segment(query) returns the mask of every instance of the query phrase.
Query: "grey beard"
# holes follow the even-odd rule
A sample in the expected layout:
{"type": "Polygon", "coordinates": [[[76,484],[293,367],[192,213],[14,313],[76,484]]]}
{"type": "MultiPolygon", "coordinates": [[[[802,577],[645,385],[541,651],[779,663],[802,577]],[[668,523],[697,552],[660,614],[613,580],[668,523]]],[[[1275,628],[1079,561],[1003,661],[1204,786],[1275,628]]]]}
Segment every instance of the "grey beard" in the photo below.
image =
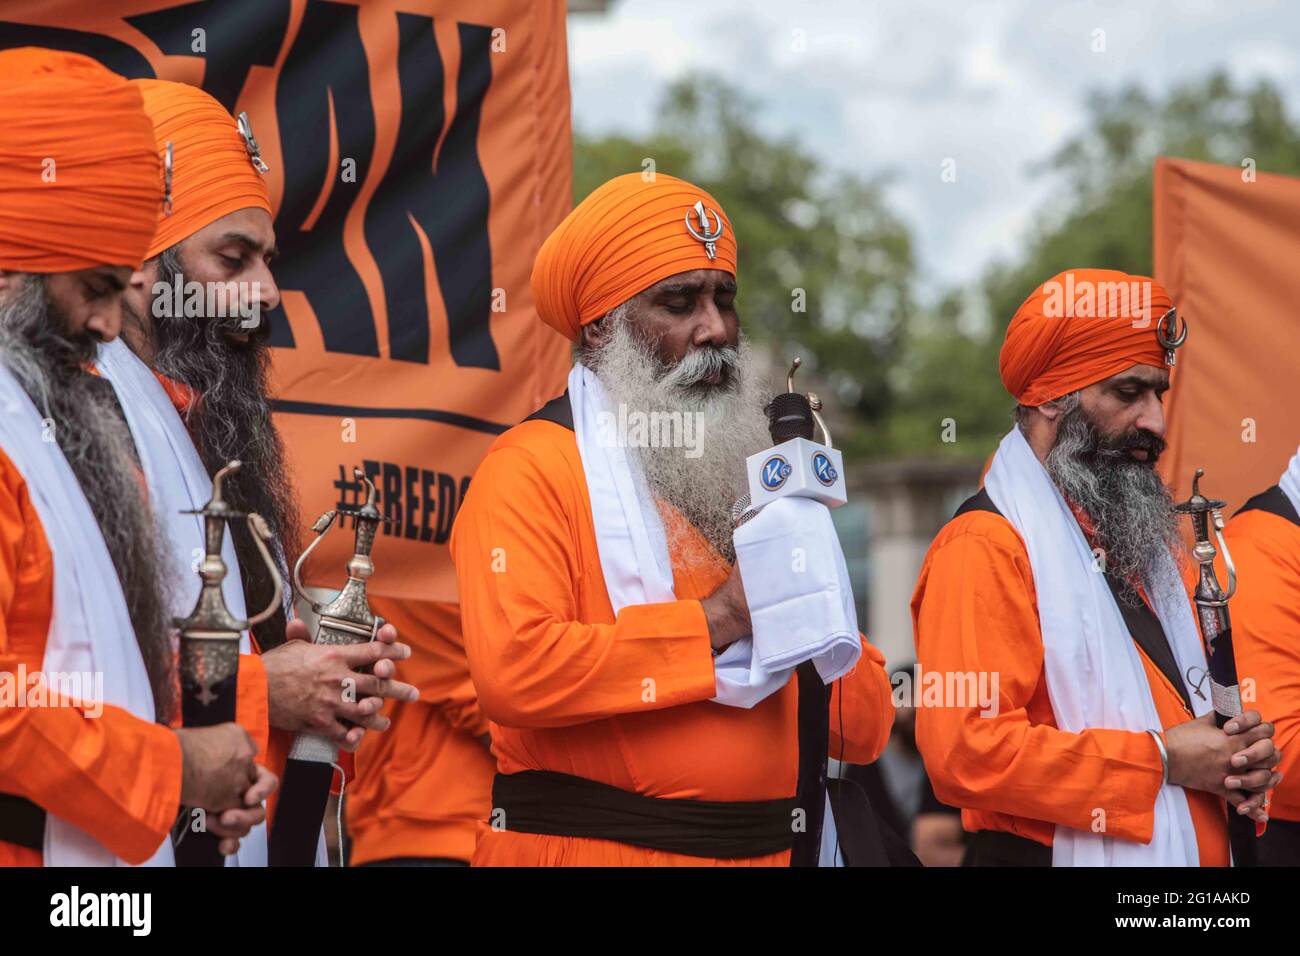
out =
{"type": "Polygon", "coordinates": [[[1135,607],[1141,600],[1132,586],[1138,582],[1149,583],[1157,561],[1165,554],[1180,560],[1184,550],[1171,495],[1151,464],[1132,460],[1119,443],[1103,441],[1076,401],[1062,416],[1055,444],[1047,456],[1046,469],[1064,496],[1093,520],[1096,543],[1105,553],[1106,569],[1122,583],[1121,595],[1135,607]]]}
{"type": "Polygon", "coordinates": [[[133,441],[109,383],[87,372],[83,364],[94,356],[95,342],[88,336],[73,340],[64,335],[68,324],[50,308],[43,278],[29,275],[11,299],[0,308],[0,356],[43,417],[53,421],[54,436],[90,506],[115,567],[153,692],[156,720],[169,723],[175,711],[174,659],[171,639],[172,625],[161,534],[140,488],[133,441]]]}
{"type": "MultiPolygon", "coordinates": [[[[726,561],[734,561],[731,506],[746,490],[745,458],[770,444],[763,407],[767,399],[756,377],[748,344],[742,337],[739,348],[696,347],[674,366],[665,366],[631,326],[624,307],[603,321],[612,322],[610,338],[599,348],[581,350],[578,358],[599,376],[615,412],[621,404],[630,412],[690,415],[697,428],[694,447],[628,447],[628,451],[639,464],[647,484],[661,506],[674,508],[726,561]],[[724,373],[721,385],[710,385],[704,380],[717,371],[724,373]]],[[[708,556],[691,553],[684,540],[670,541],[683,561],[703,561],[708,556]]]]}
{"type": "MultiPolygon", "coordinates": [[[[275,555],[284,579],[293,560],[299,532],[296,499],[290,483],[283,444],[272,418],[269,396],[270,354],[263,341],[269,329],[266,320],[247,345],[233,344],[225,333],[238,329],[239,318],[150,316],[156,371],[195,390],[197,398],[186,417],[186,424],[209,475],[236,458],[242,463],[239,471],[224,480],[225,499],[235,510],[259,513],[266,521],[284,553],[275,555]]],[[[275,586],[244,522],[231,524],[231,532],[250,610],[267,606],[275,586]]],[[[184,271],[179,245],[161,254],[158,281],[171,286],[184,271]]],[[[284,627],[278,614],[267,626],[284,627]]]]}

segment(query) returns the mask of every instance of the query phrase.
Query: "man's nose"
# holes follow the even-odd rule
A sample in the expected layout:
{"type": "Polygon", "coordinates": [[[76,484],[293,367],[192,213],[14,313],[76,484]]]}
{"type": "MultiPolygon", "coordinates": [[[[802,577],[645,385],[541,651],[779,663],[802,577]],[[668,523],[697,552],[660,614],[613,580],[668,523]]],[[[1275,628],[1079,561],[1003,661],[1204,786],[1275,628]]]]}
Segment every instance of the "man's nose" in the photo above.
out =
{"type": "Polygon", "coordinates": [[[260,310],[274,310],[280,303],[280,292],[269,267],[264,262],[254,279],[255,285],[255,296],[260,310]]]}
{"type": "Polygon", "coordinates": [[[1150,395],[1144,403],[1142,410],[1134,424],[1136,428],[1147,431],[1162,439],[1165,433],[1165,417],[1163,405],[1154,395],[1150,395]]]}
{"type": "Polygon", "coordinates": [[[727,345],[727,326],[721,311],[711,297],[706,300],[704,305],[697,313],[697,323],[691,343],[696,346],[709,345],[717,347],[723,347],[727,345]]]}
{"type": "Polygon", "coordinates": [[[93,309],[86,322],[85,329],[101,341],[106,342],[113,341],[120,334],[123,321],[123,296],[121,292],[112,296],[101,304],[97,304],[93,309]]]}

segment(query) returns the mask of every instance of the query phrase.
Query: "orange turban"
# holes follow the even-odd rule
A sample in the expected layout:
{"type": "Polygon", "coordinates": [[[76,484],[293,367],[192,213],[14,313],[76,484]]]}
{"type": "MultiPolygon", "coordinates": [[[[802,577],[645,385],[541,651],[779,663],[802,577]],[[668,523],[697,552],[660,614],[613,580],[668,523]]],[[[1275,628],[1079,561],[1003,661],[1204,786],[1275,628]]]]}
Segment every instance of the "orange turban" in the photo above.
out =
{"type": "Polygon", "coordinates": [[[170,140],[173,149],[172,214],[158,216],[157,230],[146,258],[157,255],[225,215],[246,208],[260,208],[272,214],[268,188],[261,173],[257,171],[235,120],[217,100],[197,87],[178,82],[145,79],[133,81],[143,97],[145,111],[153,124],[157,150],[161,156],[170,140]]]}
{"type": "Polygon", "coordinates": [[[58,273],[106,265],[140,267],[153,234],[163,195],[162,171],[138,91],[125,80],[84,55],[34,48],[19,48],[0,52],[0,269],[28,273],[58,273]]]}
{"type": "Polygon", "coordinates": [[[539,317],[567,338],[576,340],[580,329],[664,278],[696,269],[714,269],[736,274],[737,247],[734,229],[716,200],[705,190],[668,175],[655,174],[653,181],[646,181],[640,172],[614,178],[595,190],[565,218],[542,245],[532,272],[532,288],[539,317]],[[721,228],[715,243],[715,258],[710,258],[704,241],[693,236],[686,223],[689,214],[692,228],[699,234],[712,237],[721,228]],[[707,231],[694,207],[702,202],[707,218],[707,231]]]}
{"type": "Polygon", "coordinates": [[[1064,271],[1037,288],[1017,310],[1008,328],[1000,356],[1000,368],[1003,384],[1019,404],[1034,407],[1107,378],[1139,363],[1164,368],[1166,351],[1157,340],[1157,323],[1174,304],[1166,290],[1153,279],[1112,270],[1076,269],[1064,271]]]}

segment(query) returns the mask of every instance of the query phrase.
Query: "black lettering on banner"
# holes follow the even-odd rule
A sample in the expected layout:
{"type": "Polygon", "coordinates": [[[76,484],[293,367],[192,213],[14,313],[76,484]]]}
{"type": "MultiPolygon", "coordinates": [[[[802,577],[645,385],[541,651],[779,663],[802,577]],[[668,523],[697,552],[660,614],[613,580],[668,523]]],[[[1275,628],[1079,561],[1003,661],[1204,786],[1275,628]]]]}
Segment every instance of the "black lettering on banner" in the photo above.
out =
{"type": "Polygon", "coordinates": [[[431,491],[436,481],[436,473],[427,469],[422,469],[421,498],[422,503],[421,512],[420,539],[424,543],[432,540],[433,532],[429,522],[430,517],[435,511],[435,500],[431,491]]]}
{"type": "Polygon", "coordinates": [[[420,231],[430,245],[447,319],[450,354],[457,365],[500,370],[499,357],[490,334],[492,259],[488,230],[490,192],[477,149],[482,106],[491,78],[491,28],[459,23],[460,54],[455,111],[433,165],[433,160],[446,119],[444,104],[444,64],[430,17],[398,12],[399,42],[398,62],[402,115],[390,167],[366,209],[365,232],[383,278],[388,313],[391,355],[394,359],[427,363],[430,340],[420,231]]]}
{"type": "Polygon", "coordinates": [[[252,66],[274,67],[288,26],[290,4],[285,0],[263,0],[231,3],[226,0],[201,0],[124,18],[126,22],[144,34],[168,56],[200,56],[206,59],[202,87],[233,114],[238,100],[252,66]],[[193,49],[193,30],[202,28],[206,35],[203,51],[193,49]]]}
{"type": "MultiPolygon", "coordinates": [[[[277,82],[276,104],[284,172],[284,196],[275,225],[281,255],[276,265],[276,278],[281,290],[299,290],[306,295],[319,322],[326,351],[378,357],[379,352],[375,321],[361,279],[347,256],[343,241],[344,221],[366,178],[374,149],[375,129],[367,62],[359,31],[357,7],[318,0],[307,5],[298,33],[277,82]],[[331,118],[337,133],[339,163],[346,157],[356,162],[355,182],[343,181],[339,166],[331,164],[331,118]],[[329,190],[323,208],[316,208],[323,190],[329,190]]],[[[281,306],[270,312],[272,346],[293,347],[292,334],[281,306]]],[[[379,259],[385,254],[382,245],[370,250],[379,259]]]]}
{"type": "Polygon", "coordinates": [[[416,484],[419,480],[420,472],[419,468],[407,465],[405,469],[405,498],[406,504],[403,536],[408,539],[416,539],[418,535],[418,529],[415,522],[416,509],[415,504],[418,499],[416,492],[416,484]]]}
{"type": "MultiPolygon", "coordinates": [[[[471,476],[456,476],[441,472],[366,459],[361,465],[365,475],[376,484],[379,496],[378,505],[385,519],[382,534],[441,545],[447,542],[457,513],[469,486],[471,476]],[[436,518],[431,525],[431,518],[436,512],[436,518]]],[[[336,509],[356,509],[365,503],[366,486],[353,476],[353,465],[339,464],[339,477],[333,486],[339,491],[336,509]]],[[[356,526],[355,518],[342,518],[338,524],[356,526]]]]}

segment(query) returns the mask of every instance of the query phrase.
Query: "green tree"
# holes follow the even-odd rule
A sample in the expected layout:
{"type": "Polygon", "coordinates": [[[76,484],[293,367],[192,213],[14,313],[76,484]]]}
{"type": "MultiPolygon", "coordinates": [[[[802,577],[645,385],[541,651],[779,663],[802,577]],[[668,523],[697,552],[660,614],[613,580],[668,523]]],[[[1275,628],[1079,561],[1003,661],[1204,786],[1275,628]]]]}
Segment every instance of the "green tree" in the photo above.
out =
{"type": "Polygon", "coordinates": [[[1219,72],[1154,98],[1135,86],[1089,99],[1087,128],[1046,160],[1039,173],[1060,179],[1059,196],[1039,211],[1040,230],[1030,238],[1018,259],[993,265],[973,289],[947,296],[935,313],[911,324],[903,346],[896,391],[898,413],[891,419],[890,449],[978,457],[988,455],[1009,426],[1013,403],[1002,389],[997,372],[998,354],[1008,321],[1029,292],[1048,277],[1071,267],[1115,268],[1138,274],[1151,275],[1153,162],[1159,154],[1240,166],[1246,156],[1255,160],[1260,171],[1300,175],[1300,130],[1290,119],[1279,91],[1267,81],[1243,89],[1219,72]],[[939,421],[947,416],[957,418],[960,441],[949,446],[940,441],[939,421]]]}

